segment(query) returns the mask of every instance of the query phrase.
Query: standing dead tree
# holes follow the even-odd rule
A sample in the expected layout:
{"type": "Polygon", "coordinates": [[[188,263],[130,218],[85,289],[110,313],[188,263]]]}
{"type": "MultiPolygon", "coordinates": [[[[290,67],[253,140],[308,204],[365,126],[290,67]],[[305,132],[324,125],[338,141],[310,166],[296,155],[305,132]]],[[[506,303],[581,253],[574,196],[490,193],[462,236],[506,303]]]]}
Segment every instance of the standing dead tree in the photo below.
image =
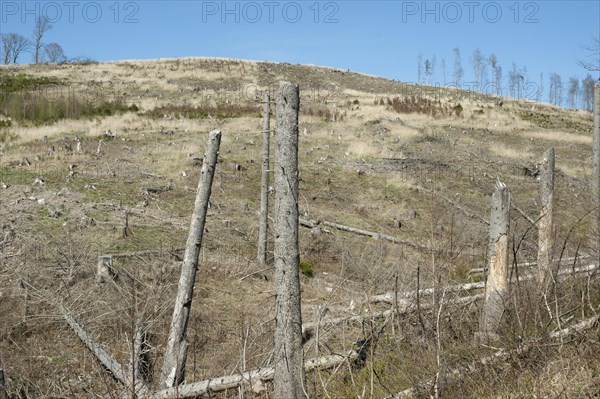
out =
{"type": "Polygon", "coordinates": [[[9,395],[8,395],[6,387],[6,383],[4,371],[3,369],[0,369],[0,399],[9,399],[9,395]]]}
{"type": "Polygon", "coordinates": [[[258,244],[258,250],[257,259],[259,263],[263,265],[267,263],[268,211],[269,172],[269,168],[270,136],[270,96],[267,92],[264,97],[263,104],[263,136],[262,159],[261,192],[261,197],[258,244]]]}
{"type": "Polygon", "coordinates": [[[505,308],[505,304],[508,288],[508,242],[510,199],[510,194],[505,184],[498,180],[492,198],[492,203],[490,219],[490,230],[488,248],[488,267],[483,308],[481,315],[479,332],[474,335],[477,342],[487,343],[498,339],[496,332],[500,324],[505,308]]]}
{"type": "Polygon", "coordinates": [[[596,83],[594,87],[594,103],[593,110],[594,114],[593,127],[593,144],[592,167],[592,185],[591,183],[593,205],[595,208],[595,213],[592,225],[592,248],[600,254],[600,83],[596,83]]]}
{"type": "Polygon", "coordinates": [[[540,192],[541,208],[538,227],[538,252],[537,256],[540,288],[546,293],[555,273],[558,269],[559,264],[555,265],[557,270],[553,270],[551,263],[554,240],[553,235],[553,214],[554,192],[554,176],[555,154],[554,149],[550,148],[545,153],[540,169],[540,192]]]}
{"type": "Polygon", "coordinates": [[[288,82],[280,84],[275,105],[277,117],[275,143],[275,183],[274,232],[275,237],[274,254],[276,302],[275,306],[274,361],[274,396],[281,399],[292,399],[305,398],[302,337],[301,298],[300,294],[298,228],[299,224],[298,205],[299,182],[298,177],[298,117],[300,105],[299,87],[288,82]]]}
{"type": "Polygon", "coordinates": [[[198,266],[199,258],[208,206],[221,138],[221,131],[214,130],[210,132],[198,186],[195,202],[179,283],[177,295],[162,369],[161,380],[162,386],[169,388],[181,383],[184,376],[188,345],[186,339],[186,333],[192,302],[196,273],[198,266]]]}

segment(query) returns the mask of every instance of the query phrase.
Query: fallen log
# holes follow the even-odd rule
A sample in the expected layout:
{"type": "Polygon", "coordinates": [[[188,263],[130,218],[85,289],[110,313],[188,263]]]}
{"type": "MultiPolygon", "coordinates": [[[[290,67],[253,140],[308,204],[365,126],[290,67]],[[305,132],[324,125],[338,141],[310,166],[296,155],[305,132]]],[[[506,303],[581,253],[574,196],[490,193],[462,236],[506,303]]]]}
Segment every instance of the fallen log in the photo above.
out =
{"type": "Polygon", "coordinates": [[[76,333],[79,338],[88,348],[102,364],[116,379],[126,386],[130,386],[130,382],[126,376],[123,366],[97,343],[89,337],[88,333],[84,329],[66,309],[60,307],[60,311],[63,317],[71,329],[76,333]]]}
{"type": "MultiPolygon", "coordinates": [[[[415,302],[402,299],[398,301],[396,309],[387,309],[383,311],[361,315],[344,316],[340,317],[321,319],[323,320],[303,324],[302,329],[303,337],[306,341],[319,328],[323,328],[336,325],[343,323],[362,323],[365,319],[372,320],[384,318],[389,316],[394,313],[398,315],[405,315],[417,309],[415,302]]],[[[444,302],[444,305],[451,305],[466,306],[482,298],[484,294],[477,294],[469,296],[456,298],[444,302]]],[[[427,310],[432,308],[434,304],[424,304],[420,306],[420,310],[427,310]]]]}
{"type": "MultiPolygon", "coordinates": [[[[213,378],[162,390],[150,395],[154,399],[191,398],[206,395],[242,386],[250,387],[254,392],[258,393],[265,389],[263,383],[274,379],[274,367],[265,367],[249,371],[238,374],[213,378]]],[[[350,351],[344,355],[335,354],[306,360],[304,364],[304,369],[306,372],[318,369],[324,369],[331,368],[357,358],[359,354],[355,351],[350,351]]]]}
{"type": "MultiPolygon", "coordinates": [[[[469,291],[477,289],[483,289],[485,286],[485,282],[476,282],[474,283],[469,283],[444,287],[443,289],[447,292],[452,292],[469,291]]],[[[590,272],[598,269],[598,264],[589,264],[589,265],[560,270],[556,277],[561,277],[566,275],[590,272]]],[[[417,296],[430,295],[434,294],[434,288],[429,288],[416,291],[402,292],[397,294],[397,299],[412,298],[417,296]]],[[[380,303],[380,302],[392,304],[394,300],[394,293],[392,292],[373,296],[367,299],[367,303],[380,303]]],[[[518,278],[519,281],[525,281],[537,278],[537,275],[533,274],[528,274],[518,278]]],[[[513,274],[511,282],[515,282],[517,278],[513,274]]]]}
{"type": "MultiPolygon", "coordinates": [[[[540,340],[533,340],[522,344],[517,348],[513,350],[499,350],[490,355],[481,358],[464,366],[449,371],[448,378],[460,378],[469,373],[475,372],[481,367],[506,359],[512,354],[521,354],[529,350],[531,347],[540,342],[540,340]]],[[[583,332],[595,326],[598,321],[600,316],[594,316],[569,327],[549,334],[548,338],[555,340],[562,339],[574,334],[583,332]]],[[[420,383],[416,386],[386,397],[383,399],[395,399],[408,398],[414,396],[418,390],[425,389],[433,384],[434,378],[427,381],[420,383]]]]}
{"type": "Polygon", "coordinates": [[[411,241],[388,235],[343,225],[341,224],[324,220],[318,221],[299,218],[299,224],[304,227],[311,228],[319,226],[326,226],[337,229],[337,230],[349,232],[357,235],[370,237],[374,239],[381,239],[397,244],[406,245],[417,249],[455,254],[459,254],[461,251],[450,251],[434,249],[428,246],[416,243],[411,241]]]}

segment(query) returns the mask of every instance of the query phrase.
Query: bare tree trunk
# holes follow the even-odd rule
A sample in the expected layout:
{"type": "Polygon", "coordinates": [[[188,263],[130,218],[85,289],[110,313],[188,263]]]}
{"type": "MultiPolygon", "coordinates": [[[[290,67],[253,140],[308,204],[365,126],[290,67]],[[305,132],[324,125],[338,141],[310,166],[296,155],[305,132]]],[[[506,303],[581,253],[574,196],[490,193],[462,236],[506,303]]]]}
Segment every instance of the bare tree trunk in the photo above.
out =
{"type": "Polygon", "coordinates": [[[192,302],[195,280],[207,211],[215,168],[217,161],[221,137],[221,131],[210,131],[203,163],[192,216],[180,278],[168,341],[162,368],[161,383],[164,387],[172,387],[179,384],[183,381],[187,351],[186,331],[192,302]]]}
{"type": "Polygon", "coordinates": [[[305,398],[304,387],[301,305],[299,269],[298,228],[299,223],[298,210],[298,116],[300,104],[299,87],[288,82],[281,83],[277,96],[277,122],[275,140],[275,153],[276,157],[275,170],[275,189],[274,226],[275,244],[274,248],[276,297],[275,312],[275,330],[274,339],[275,343],[274,360],[275,375],[274,384],[274,397],[281,399],[292,399],[305,398]]]}
{"type": "Polygon", "coordinates": [[[592,225],[592,247],[598,254],[600,257],[600,83],[596,83],[594,87],[594,104],[593,111],[594,115],[593,132],[593,144],[592,167],[592,196],[593,206],[595,207],[594,218],[592,225]]]}
{"type": "Polygon", "coordinates": [[[267,264],[268,211],[269,172],[270,132],[270,98],[269,94],[265,94],[264,98],[263,113],[263,137],[262,160],[261,193],[260,218],[259,225],[258,251],[258,255],[257,259],[260,264],[267,264]]]}
{"type": "Polygon", "coordinates": [[[0,369],[0,399],[10,399],[6,388],[6,383],[4,371],[3,369],[0,369]]]}
{"type": "Polygon", "coordinates": [[[539,283],[541,290],[546,293],[553,279],[554,268],[551,266],[554,241],[553,236],[553,213],[554,177],[555,155],[554,149],[550,148],[545,152],[543,161],[541,165],[540,178],[540,191],[541,209],[538,228],[539,233],[538,246],[538,261],[539,283]]]}
{"type": "Polygon", "coordinates": [[[510,196],[505,184],[497,180],[495,192],[492,197],[492,206],[490,220],[490,233],[488,247],[488,267],[483,308],[481,316],[479,332],[475,334],[476,341],[487,343],[498,339],[497,331],[505,309],[505,304],[508,287],[508,243],[510,196]]]}

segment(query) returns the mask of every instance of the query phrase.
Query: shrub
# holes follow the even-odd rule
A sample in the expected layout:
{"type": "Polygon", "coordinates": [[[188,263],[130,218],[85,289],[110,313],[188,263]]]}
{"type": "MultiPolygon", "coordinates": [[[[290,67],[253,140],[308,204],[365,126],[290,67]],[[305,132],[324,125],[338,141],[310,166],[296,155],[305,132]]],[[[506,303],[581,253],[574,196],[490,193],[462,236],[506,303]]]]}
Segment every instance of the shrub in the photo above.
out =
{"type": "MultiPolygon", "coordinates": [[[[412,96],[404,97],[386,98],[387,105],[397,112],[400,113],[416,113],[425,114],[433,116],[450,116],[453,114],[459,115],[462,110],[461,106],[459,110],[457,107],[451,107],[447,104],[443,104],[440,100],[433,100],[428,98],[412,96]]],[[[380,99],[380,105],[384,105],[384,100],[380,99]]]]}
{"type": "Polygon", "coordinates": [[[170,105],[157,107],[152,110],[146,112],[145,115],[149,116],[156,119],[165,117],[193,119],[206,119],[210,116],[217,119],[223,119],[240,117],[248,115],[254,115],[259,116],[257,107],[253,104],[218,104],[214,106],[202,105],[190,106],[192,105],[170,105]]]}
{"type": "Polygon", "coordinates": [[[310,278],[314,276],[314,264],[311,262],[302,260],[299,265],[300,271],[303,275],[310,278]]]}

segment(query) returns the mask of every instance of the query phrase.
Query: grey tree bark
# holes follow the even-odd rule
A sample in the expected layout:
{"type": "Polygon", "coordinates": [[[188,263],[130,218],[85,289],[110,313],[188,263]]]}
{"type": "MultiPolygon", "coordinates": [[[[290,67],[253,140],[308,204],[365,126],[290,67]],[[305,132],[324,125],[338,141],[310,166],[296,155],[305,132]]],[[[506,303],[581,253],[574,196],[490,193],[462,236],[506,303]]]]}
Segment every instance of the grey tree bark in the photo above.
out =
{"type": "Polygon", "coordinates": [[[188,344],[186,340],[187,325],[191,308],[195,281],[209,200],[211,192],[212,184],[221,138],[221,131],[214,130],[210,132],[200,176],[190,228],[186,246],[173,315],[161,375],[161,384],[165,387],[172,387],[183,382],[188,344]]]}
{"type": "Polygon", "coordinates": [[[538,252],[537,256],[540,288],[546,293],[553,279],[553,275],[558,269],[558,263],[556,269],[552,267],[553,245],[554,247],[553,228],[554,178],[555,154],[554,148],[550,148],[544,153],[544,157],[540,169],[540,196],[541,206],[540,215],[538,223],[538,252]]]}
{"type": "Polygon", "coordinates": [[[0,369],[0,399],[9,399],[9,396],[6,387],[6,383],[4,371],[3,369],[0,369]]]}
{"type": "Polygon", "coordinates": [[[266,93],[264,97],[263,114],[263,136],[262,159],[261,192],[261,197],[258,244],[258,252],[257,259],[260,264],[267,264],[268,210],[269,171],[269,164],[270,158],[269,154],[270,150],[270,95],[266,93]]]}
{"type": "Polygon", "coordinates": [[[593,111],[594,115],[593,126],[593,144],[592,167],[592,195],[593,205],[595,208],[594,219],[592,225],[592,247],[598,254],[600,257],[600,83],[596,83],[594,87],[594,102],[593,111]]]}
{"type": "Polygon", "coordinates": [[[113,257],[109,255],[99,256],[97,266],[97,281],[100,283],[104,283],[108,281],[112,280],[115,274],[113,267],[113,257]]]}
{"type": "Polygon", "coordinates": [[[121,364],[106,351],[102,346],[91,339],[84,329],[66,309],[62,308],[60,310],[63,317],[72,330],[73,330],[84,344],[93,352],[95,356],[111,373],[119,381],[126,386],[130,384],[125,371],[121,364]]]}
{"type": "MultiPolygon", "coordinates": [[[[182,385],[176,388],[165,389],[152,393],[151,399],[194,398],[201,397],[243,386],[250,388],[253,392],[257,394],[265,390],[264,383],[276,379],[274,367],[265,367],[231,375],[217,377],[182,385]]],[[[332,368],[352,361],[358,358],[358,352],[351,350],[344,354],[337,354],[307,359],[303,369],[307,372],[317,369],[323,370],[332,368]]]]}
{"type": "Polygon", "coordinates": [[[299,269],[298,228],[299,223],[298,206],[298,193],[299,189],[298,172],[298,116],[300,104],[299,87],[288,82],[280,84],[276,101],[275,170],[275,185],[274,230],[275,240],[274,251],[276,296],[275,313],[275,328],[274,339],[275,343],[274,360],[275,375],[274,382],[274,397],[281,399],[292,399],[305,398],[303,359],[301,305],[299,269]]]}
{"type": "Polygon", "coordinates": [[[479,332],[474,335],[477,342],[488,343],[498,339],[497,333],[505,308],[505,301],[507,300],[508,282],[508,242],[510,197],[507,187],[498,180],[492,198],[492,203],[490,219],[490,232],[487,252],[488,264],[487,278],[485,288],[483,309],[481,315],[479,332]]]}

